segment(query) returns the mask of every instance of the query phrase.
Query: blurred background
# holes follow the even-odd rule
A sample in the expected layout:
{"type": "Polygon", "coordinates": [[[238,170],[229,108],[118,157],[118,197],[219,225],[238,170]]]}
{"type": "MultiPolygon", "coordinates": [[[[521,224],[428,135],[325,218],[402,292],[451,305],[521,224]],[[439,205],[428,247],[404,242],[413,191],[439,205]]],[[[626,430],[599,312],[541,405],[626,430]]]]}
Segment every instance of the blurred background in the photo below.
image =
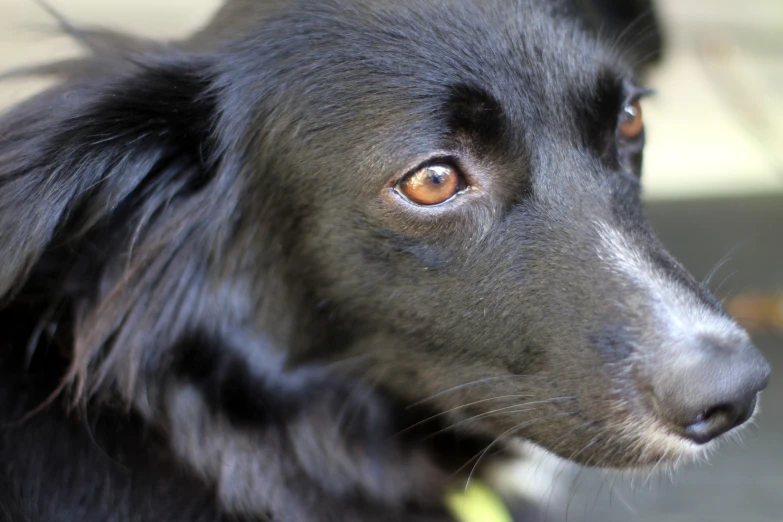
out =
{"type": "MultiPolygon", "coordinates": [[[[773,366],[773,381],[762,399],[757,425],[745,431],[743,444],[729,444],[706,464],[690,467],[675,474],[626,476],[579,469],[539,455],[507,472],[503,481],[511,490],[520,488],[543,507],[533,520],[603,522],[650,521],[683,522],[783,522],[783,0],[658,0],[667,38],[665,59],[648,80],[657,93],[644,106],[649,141],[645,159],[645,184],[650,218],[665,244],[700,280],[711,276],[709,286],[730,308],[749,328],[773,366]]],[[[179,38],[199,27],[217,8],[220,0],[51,0],[51,4],[77,24],[106,26],[156,38],[179,38]]],[[[79,52],[75,43],[56,33],[56,25],[33,0],[0,0],[0,71],[71,56],[79,52]]],[[[0,81],[0,110],[46,86],[45,79],[0,81]]]]}

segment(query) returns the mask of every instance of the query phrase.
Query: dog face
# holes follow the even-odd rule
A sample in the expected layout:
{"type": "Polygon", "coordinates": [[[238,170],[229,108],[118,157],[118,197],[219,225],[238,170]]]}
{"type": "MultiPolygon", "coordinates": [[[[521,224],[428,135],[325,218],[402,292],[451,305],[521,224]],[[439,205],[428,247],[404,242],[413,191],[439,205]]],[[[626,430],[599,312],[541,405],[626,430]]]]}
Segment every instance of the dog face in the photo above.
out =
{"type": "Polygon", "coordinates": [[[211,51],[192,56],[159,49],[101,72],[97,67],[47,100],[59,109],[45,117],[41,101],[18,114],[39,116],[13,130],[14,117],[3,127],[25,143],[22,149],[0,144],[2,239],[11,246],[0,274],[3,289],[13,287],[60,239],[78,251],[63,274],[89,288],[75,290],[73,374],[94,388],[113,382],[135,397],[134,381],[150,387],[183,333],[242,331],[257,342],[225,343],[263,366],[269,350],[286,358],[285,369],[362,356],[367,379],[404,402],[437,408],[455,431],[531,441],[565,457],[591,465],[629,467],[696,456],[713,440],[749,418],[768,377],[768,365],[718,303],[658,244],[644,218],[639,194],[644,134],[638,100],[643,93],[624,57],[579,26],[565,6],[550,2],[493,1],[407,2],[294,2],[265,11],[247,33],[220,43],[196,42],[211,51]],[[87,260],[84,246],[106,246],[87,260]]]}
{"type": "MultiPolygon", "coordinates": [[[[282,95],[284,110],[296,132],[283,138],[290,153],[275,170],[301,218],[294,250],[300,274],[325,306],[366,334],[354,349],[373,358],[379,381],[413,402],[427,398],[462,428],[532,440],[563,456],[609,467],[646,464],[700,454],[703,444],[748,418],[755,406],[755,395],[767,380],[767,365],[715,299],[669,256],[646,225],[639,196],[643,132],[636,102],[642,92],[623,60],[568,24],[558,22],[559,14],[546,6],[513,2],[459,3],[446,12],[438,5],[415,2],[333,17],[325,6],[318,27],[305,24],[298,34],[310,74],[298,69],[287,70],[288,54],[272,66],[292,91],[282,95]]],[[[236,88],[246,107],[258,102],[250,86],[261,80],[247,70],[247,84],[236,88]]],[[[259,139],[255,149],[280,149],[259,139]]]]}

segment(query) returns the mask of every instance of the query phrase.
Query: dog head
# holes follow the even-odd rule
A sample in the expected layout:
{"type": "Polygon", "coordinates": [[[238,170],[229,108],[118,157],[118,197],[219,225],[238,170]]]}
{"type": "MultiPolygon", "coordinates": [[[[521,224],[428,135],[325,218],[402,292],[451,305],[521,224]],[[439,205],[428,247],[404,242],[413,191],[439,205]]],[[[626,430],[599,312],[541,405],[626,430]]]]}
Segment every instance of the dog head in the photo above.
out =
{"type": "MultiPolygon", "coordinates": [[[[638,99],[643,95],[626,56],[579,25],[566,4],[533,0],[357,2],[333,1],[246,5],[239,35],[202,38],[177,47],[147,47],[124,55],[101,54],[79,65],[63,85],[17,109],[0,124],[0,289],[13,297],[31,273],[48,282],[47,306],[66,306],[77,394],[111,385],[134,397],[145,396],[181,339],[197,330],[224,337],[237,330],[284,358],[286,368],[362,356],[367,379],[409,404],[422,402],[441,411],[456,431],[530,440],[562,456],[592,465],[628,467],[694,456],[751,416],[770,372],[765,361],[716,300],[665,251],[646,223],[639,194],[644,133],[638,99]]],[[[263,365],[270,352],[256,352],[256,342],[227,343],[263,365]]]]}

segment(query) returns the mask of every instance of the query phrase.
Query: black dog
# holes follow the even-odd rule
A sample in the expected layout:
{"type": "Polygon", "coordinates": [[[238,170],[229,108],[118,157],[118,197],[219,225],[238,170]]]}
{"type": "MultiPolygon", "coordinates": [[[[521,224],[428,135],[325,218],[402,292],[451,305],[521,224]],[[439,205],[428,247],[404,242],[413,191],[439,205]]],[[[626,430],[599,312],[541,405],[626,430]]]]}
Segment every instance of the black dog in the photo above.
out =
{"type": "Polygon", "coordinates": [[[657,53],[658,33],[635,21],[645,2],[628,2],[632,13],[605,10],[612,2],[533,0],[291,0],[230,2],[210,27],[186,43],[161,45],[99,32],[72,32],[93,50],[91,58],[43,68],[64,78],[62,84],[18,107],[0,120],[0,294],[5,295],[0,320],[3,436],[0,448],[0,507],[10,520],[139,521],[434,521],[450,520],[442,503],[444,487],[465,482],[498,448],[521,438],[585,465],[624,468],[661,466],[698,457],[752,415],[769,366],[715,300],[655,240],[642,214],[639,179],[644,138],[635,68],[657,53]]]}

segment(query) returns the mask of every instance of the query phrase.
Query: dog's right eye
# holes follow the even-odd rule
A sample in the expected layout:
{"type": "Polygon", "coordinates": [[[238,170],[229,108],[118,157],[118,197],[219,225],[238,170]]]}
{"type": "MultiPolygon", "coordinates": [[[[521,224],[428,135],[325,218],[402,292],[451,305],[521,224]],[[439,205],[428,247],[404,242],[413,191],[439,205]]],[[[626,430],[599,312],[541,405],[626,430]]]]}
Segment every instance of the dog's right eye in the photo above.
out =
{"type": "Polygon", "coordinates": [[[632,140],[638,138],[644,129],[641,104],[639,100],[637,99],[625,106],[620,118],[618,126],[618,132],[621,137],[625,139],[632,140]]]}
{"type": "Polygon", "coordinates": [[[397,183],[395,190],[405,198],[416,205],[427,206],[434,206],[442,204],[452,199],[465,188],[463,177],[456,168],[446,164],[435,164],[420,168],[409,174],[397,183]]]}

